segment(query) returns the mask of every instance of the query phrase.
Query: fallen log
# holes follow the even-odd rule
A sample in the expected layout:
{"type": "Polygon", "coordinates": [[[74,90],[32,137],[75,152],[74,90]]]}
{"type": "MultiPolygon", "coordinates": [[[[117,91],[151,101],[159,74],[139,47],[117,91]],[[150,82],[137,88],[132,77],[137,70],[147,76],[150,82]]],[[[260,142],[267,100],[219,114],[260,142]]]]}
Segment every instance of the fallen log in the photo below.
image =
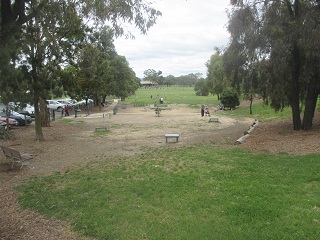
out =
{"type": "Polygon", "coordinates": [[[247,134],[243,136],[239,138],[239,139],[235,141],[234,145],[238,145],[242,143],[246,138],[250,136],[251,135],[247,134]]]}
{"type": "Polygon", "coordinates": [[[254,122],[252,126],[245,132],[244,131],[244,135],[249,134],[260,124],[256,121],[257,122],[254,122]]]}
{"type": "Polygon", "coordinates": [[[235,141],[234,145],[237,145],[242,143],[250,134],[259,124],[260,123],[256,120],[255,120],[251,127],[246,131],[244,132],[244,136],[240,137],[239,139],[235,141]]]}

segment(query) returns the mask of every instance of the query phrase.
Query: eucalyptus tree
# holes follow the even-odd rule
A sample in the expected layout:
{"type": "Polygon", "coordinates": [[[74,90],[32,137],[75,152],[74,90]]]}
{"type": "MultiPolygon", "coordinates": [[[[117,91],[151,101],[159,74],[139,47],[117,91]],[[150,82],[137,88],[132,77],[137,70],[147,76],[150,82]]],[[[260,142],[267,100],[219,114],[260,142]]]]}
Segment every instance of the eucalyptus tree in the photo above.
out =
{"type": "Polygon", "coordinates": [[[253,101],[256,95],[262,95],[261,89],[259,83],[260,85],[260,77],[258,65],[256,69],[254,63],[249,66],[250,67],[246,70],[246,74],[243,78],[242,85],[243,98],[250,101],[250,105],[249,110],[250,108],[250,114],[253,114],[252,107],[253,101]]]}
{"type": "Polygon", "coordinates": [[[76,86],[72,86],[76,95],[89,97],[90,96],[99,101],[97,104],[100,105],[100,101],[104,99],[106,95],[114,95],[123,98],[127,97],[135,91],[137,87],[136,78],[135,74],[124,57],[118,55],[113,44],[114,32],[109,27],[103,27],[96,30],[91,36],[87,37],[87,44],[80,51],[77,64],[76,86]]]}
{"type": "Polygon", "coordinates": [[[195,85],[197,81],[202,79],[202,74],[200,73],[191,73],[187,75],[184,75],[180,76],[175,79],[177,84],[183,86],[190,86],[190,87],[195,85]]]}
{"type": "Polygon", "coordinates": [[[230,13],[228,29],[231,34],[231,39],[229,47],[227,51],[230,57],[226,57],[228,64],[227,72],[247,71],[252,63],[263,63],[260,74],[267,74],[267,76],[261,76],[266,80],[267,94],[271,101],[271,106],[278,110],[289,104],[292,110],[293,129],[297,130],[302,129],[309,130],[311,127],[316,104],[320,89],[318,68],[319,69],[320,56],[319,51],[319,5],[318,1],[302,0],[285,0],[281,1],[271,0],[257,1],[259,0],[232,0],[231,3],[234,7],[230,13]],[[301,121],[301,106],[304,106],[304,112],[303,121],[301,121]],[[236,59],[231,61],[233,55],[236,59]]]}
{"type": "MultiPolygon", "coordinates": [[[[54,91],[61,88],[59,77],[61,69],[61,65],[71,60],[77,51],[77,47],[84,37],[85,31],[85,27],[74,8],[74,6],[57,2],[53,2],[49,5],[43,6],[43,11],[47,10],[47,15],[37,15],[23,26],[20,41],[24,44],[19,48],[20,52],[18,64],[25,67],[28,70],[25,72],[26,78],[29,82],[29,90],[33,97],[30,101],[34,104],[35,112],[35,119],[36,139],[40,141],[44,140],[41,126],[49,126],[49,118],[45,100],[54,91]]],[[[31,3],[30,7],[33,7],[31,3]]]]}
{"type": "MultiPolygon", "coordinates": [[[[98,1],[86,0],[1,0],[0,9],[1,7],[0,16],[1,23],[0,26],[0,51],[6,44],[10,42],[12,37],[21,32],[22,26],[32,19],[37,16],[50,14],[51,10],[54,10],[47,7],[50,6],[54,3],[57,3],[61,5],[70,4],[74,5],[74,8],[81,19],[89,19],[95,22],[103,23],[107,20],[118,35],[126,34],[130,37],[131,33],[125,33],[124,23],[132,24],[144,34],[148,31],[149,28],[155,24],[157,17],[161,16],[161,13],[152,7],[152,3],[144,0],[132,0],[134,1],[125,0],[121,1],[117,0],[102,0],[98,1]]],[[[63,15],[63,11],[59,13],[63,15]]]]}
{"type": "Polygon", "coordinates": [[[107,87],[108,81],[108,76],[110,76],[110,60],[105,56],[103,52],[101,52],[99,48],[89,43],[81,50],[78,61],[78,75],[77,84],[79,87],[80,93],[77,95],[83,95],[87,100],[90,96],[96,99],[100,99],[100,97],[104,92],[107,87]]]}
{"type": "MultiPolygon", "coordinates": [[[[24,64],[28,69],[34,98],[35,110],[39,120],[36,120],[36,140],[44,140],[42,132],[40,114],[38,105],[41,100],[43,101],[53,87],[59,75],[60,65],[69,61],[75,61],[76,54],[78,45],[85,32],[84,21],[89,25],[96,24],[96,25],[103,24],[106,20],[110,23],[117,36],[125,34],[130,37],[130,33],[126,33],[122,24],[129,23],[134,24],[144,35],[162,13],[152,8],[152,3],[142,0],[127,1],[109,0],[94,1],[88,0],[14,0],[1,0],[1,6],[0,17],[1,21],[0,36],[0,52],[1,56],[8,51],[12,55],[16,49],[21,49],[21,59],[20,64],[24,64]],[[13,41],[16,45],[10,45],[13,41]]],[[[0,67],[4,69],[11,64],[11,59],[8,58],[6,63],[0,67]]],[[[46,119],[45,115],[42,119],[46,119]]]]}
{"type": "Polygon", "coordinates": [[[161,84],[161,79],[162,71],[157,71],[153,69],[148,69],[143,72],[144,76],[144,80],[147,81],[155,82],[156,83],[161,84]]]}
{"type": "Polygon", "coordinates": [[[200,79],[195,83],[194,90],[195,91],[197,96],[208,96],[209,94],[209,90],[206,84],[206,83],[205,79],[200,79]]]}
{"type": "Polygon", "coordinates": [[[108,90],[110,94],[120,97],[122,101],[123,100],[127,97],[133,94],[139,88],[139,84],[137,81],[136,75],[134,71],[130,68],[129,64],[124,56],[116,55],[111,61],[111,70],[113,78],[108,87],[108,90]]]}
{"type": "Polygon", "coordinates": [[[207,61],[206,65],[207,69],[207,73],[206,84],[211,94],[217,94],[218,98],[219,101],[220,97],[220,96],[224,88],[228,86],[228,82],[226,76],[223,64],[223,58],[222,54],[219,53],[221,52],[216,52],[209,58],[211,59],[207,61]]]}
{"type": "Polygon", "coordinates": [[[175,76],[171,75],[167,75],[169,76],[165,77],[163,84],[168,86],[175,85],[175,76]]]}

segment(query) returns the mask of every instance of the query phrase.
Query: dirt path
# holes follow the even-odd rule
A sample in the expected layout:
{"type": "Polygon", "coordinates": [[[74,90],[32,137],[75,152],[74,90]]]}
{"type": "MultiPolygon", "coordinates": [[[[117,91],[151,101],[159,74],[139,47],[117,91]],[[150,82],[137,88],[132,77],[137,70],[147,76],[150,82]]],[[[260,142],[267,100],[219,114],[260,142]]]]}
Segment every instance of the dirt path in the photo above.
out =
{"type": "MultiPolygon", "coordinates": [[[[40,176],[58,172],[63,172],[70,168],[80,166],[92,160],[104,161],[108,155],[122,155],[127,156],[142,152],[144,148],[175,147],[197,144],[210,144],[223,147],[236,147],[232,145],[254,121],[249,118],[235,119],[219,116],[210,116],[219,118],[220,123],[209,122],[209,117],[201,117],[199,109],[193,109],[180,105],[171,105],[171,110],[163,110],[160,117],[156,116],[153,109],[149,107],[134,108],[124,103],[118,105],[119,111],[117,115],[106,115],[103,119],[103,114],[113,110],[109,107],[105,108],[103,112],[95,112],[88,116],[68,117],[73,120],[72,124],[53,123],[51,127],[43,129],[46,141],[41,143],[34,142],[35,131],[32,126],[14,130],[16,138],[10,141],[0,143],[3,145],[13,147],[21,151],[36,154],[31,164],[21,170],[17,169],[11,170],[1,152],[0,159],[0,212],[0,239],[79,239],[74,233],[70,231],[71,227],[69,224],[52,219],[47,219],[36,213],[26,210],[21,210],[16,202],[16,196],[13,188],[18,185],[25,179],[33,175],[40,176]],[[179,143],[165,143],[164,133],[180,133],[179,143]],[[93,133],[96,127],[105,127],[111,132],[103,136],[97,136],[93,133]]],[[[241,147],[248,148],[254,151],[261,151],[274,152],[281,151],[280,146],[285,144],[279,143],[277,137],[297,137],[302,136],[291,132],[287,126],[291,126],[290,123],[284,122],[279,131],[279,123],[274,123],[271,128],[266,124],[261,124],[257,130],[241,147]]],[[[312,139],[319,138],[319,127],[307,135],[312,139]]],[[[315,150],[319,152],[319,146],[305,147],[304,149],[315,150]]]]}

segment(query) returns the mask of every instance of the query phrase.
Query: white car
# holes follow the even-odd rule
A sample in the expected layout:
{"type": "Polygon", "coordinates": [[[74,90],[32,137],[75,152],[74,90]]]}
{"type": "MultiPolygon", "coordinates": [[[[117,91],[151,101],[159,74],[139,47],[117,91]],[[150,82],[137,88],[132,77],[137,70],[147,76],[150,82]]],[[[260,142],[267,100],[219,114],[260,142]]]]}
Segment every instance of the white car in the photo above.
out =
{"type": "Polygon", "coordinates": [[[35,113],[35,111],[34,106],[29,105],[31,104],[27,104],[25,108],[22,109],[22,111],[28,112],[29,115],[34,115],[35,113]]]}
{"type": "Polygon", "coordinates": [[[62,100],[57,100],[57,102],[58,102],[65,105],[73,106],[76,104],[70,99],[66,99],[62,100]]]}
{"type": "Polygon", "coordinates": [[[56,110],[61,111],[65,108],[66,105],[59,102],[55,100],[46,100],[47,104],[47,108],[52,110],[56,110]]]}

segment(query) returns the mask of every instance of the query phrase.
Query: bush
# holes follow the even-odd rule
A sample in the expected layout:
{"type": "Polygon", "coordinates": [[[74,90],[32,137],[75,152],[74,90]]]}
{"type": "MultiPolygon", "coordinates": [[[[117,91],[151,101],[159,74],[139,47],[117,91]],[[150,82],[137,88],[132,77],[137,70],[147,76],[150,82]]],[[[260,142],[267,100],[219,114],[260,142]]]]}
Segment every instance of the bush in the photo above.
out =
{"type": "Polygon", "coordinates": [[[221,98],[220,98],[222,105],[223,103],[224,108],[231,108],[229,109],[235,108],[235,107],[240,105],[240,103],[238,95],[236,91],[232,88],[227,88],[225,89],[224,89],[221,95],[221,98]]]}

